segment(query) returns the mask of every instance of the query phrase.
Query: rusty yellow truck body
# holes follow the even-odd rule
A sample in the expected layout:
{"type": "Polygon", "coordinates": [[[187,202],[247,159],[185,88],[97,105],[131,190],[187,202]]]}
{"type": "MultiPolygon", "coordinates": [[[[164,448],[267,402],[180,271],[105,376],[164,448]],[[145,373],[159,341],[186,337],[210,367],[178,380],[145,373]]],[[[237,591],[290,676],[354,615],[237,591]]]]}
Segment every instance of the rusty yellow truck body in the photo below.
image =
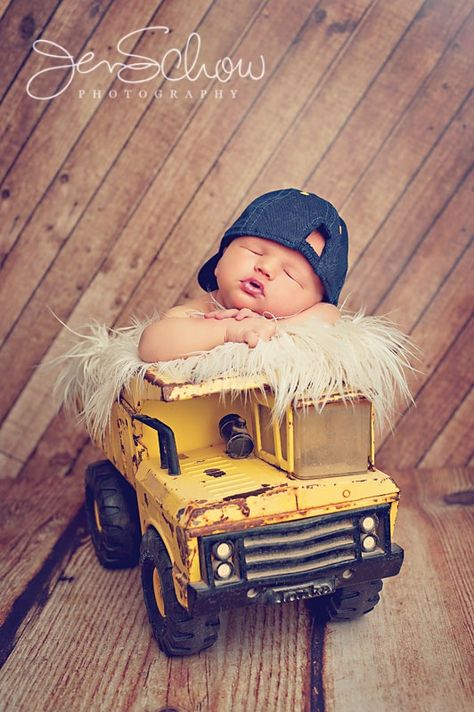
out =
{"type": "MultiPolygon", "coordinates": [[[[261,602],[276,603],[302,598],[324,597],[347,585],[397,574],[404,554],[392,541],[400,491],[391,477],[374,467],[374,415],[371,403],[355,394],[328,396],[322,411],[319,404],[301,401],[290,407],[279,425],[271,422],[272,394],[260,380],[250,381],[234,377],[201,384],[172,383],[150,366],[143,382],[133,381],[113,408],[110,424],[98,445],[135,491],[142,536],[152,528],[163,543],[171,563],[172,579],[178,603],[187,611],[195,614],[261,602]],[[249,456],[237,460],[228,453],[218,425],[231,412],[244,418],[254,449],[249,456]]],[[[159,577],[155,575],[154,584],[160,615],[165,616],[159,577]]]]}

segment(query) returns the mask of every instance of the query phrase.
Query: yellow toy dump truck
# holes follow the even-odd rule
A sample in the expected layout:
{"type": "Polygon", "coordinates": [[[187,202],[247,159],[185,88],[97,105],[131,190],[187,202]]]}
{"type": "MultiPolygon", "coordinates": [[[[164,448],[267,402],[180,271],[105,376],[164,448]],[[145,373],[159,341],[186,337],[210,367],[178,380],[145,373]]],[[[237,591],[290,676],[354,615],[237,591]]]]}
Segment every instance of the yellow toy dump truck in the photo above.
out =
{"type": "Polygon", "coordinates": [[[281,424],[271,422],[272,395],[262,382],[232,378],[209,381],[199,385],[169,383],[151,366],[142,382],[132,381],[114,405],[111,421],[99,444],[108,459],[89,465],[86,474],[86,510],[92,538],[99,561],[106,567],[119,568],[140,564],[144,596],[152,628],[160,648],[169,656],[191,655],[211,646],[217,639],[220,610],[262,603],[280,603],[305,598],[316,616],[329,621],[350,620],[370,611],[378,601],[383,578],[399,573],[404,551],[392,541],[400,490],[391,478],[374,467],[374,410],[369,400],[350,393],[327,398],[323,409],[313,402],[300,400],[287,409],[281,424]],[[233,400],[222,395],[232,390],[233,400]]]}

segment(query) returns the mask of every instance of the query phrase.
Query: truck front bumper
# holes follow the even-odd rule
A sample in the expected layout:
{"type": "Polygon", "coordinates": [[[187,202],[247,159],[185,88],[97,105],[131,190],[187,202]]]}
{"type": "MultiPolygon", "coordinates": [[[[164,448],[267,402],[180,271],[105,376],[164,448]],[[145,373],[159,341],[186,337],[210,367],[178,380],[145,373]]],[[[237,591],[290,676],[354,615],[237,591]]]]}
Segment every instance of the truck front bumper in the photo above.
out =
{"type": "Polygon", "coordinates": [[[193,614],[197,614],[246,606],[258,603],[280,603],[330,594],[337,589],[349,586],[354,586],[363,582],[395,576],[399,573],[404,557],[403,549],[396,544],[392,544],[390,553],[377,556],[373,556],[336,567],[332,567],[325,571],[320,570],[303,576],[294,576],[287,580],[245,581],[229,584],[220,583],[212,585],[201,582],[188,585],[188,608],[193,614]]]}

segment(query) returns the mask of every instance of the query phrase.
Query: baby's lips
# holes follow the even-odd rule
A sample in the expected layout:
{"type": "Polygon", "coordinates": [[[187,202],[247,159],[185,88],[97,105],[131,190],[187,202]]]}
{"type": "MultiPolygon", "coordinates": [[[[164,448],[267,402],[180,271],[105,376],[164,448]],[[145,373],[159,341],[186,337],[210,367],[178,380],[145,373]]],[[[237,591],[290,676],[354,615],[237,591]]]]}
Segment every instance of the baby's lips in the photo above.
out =
{"type": "Polygon", "coordinates": [[[264,286],[259,280],[252,278],[247,278],[249,279],[242,280],[241,283],[245,291],[252,295],[262,294],[263,296],[265,292],[264,286]]]}

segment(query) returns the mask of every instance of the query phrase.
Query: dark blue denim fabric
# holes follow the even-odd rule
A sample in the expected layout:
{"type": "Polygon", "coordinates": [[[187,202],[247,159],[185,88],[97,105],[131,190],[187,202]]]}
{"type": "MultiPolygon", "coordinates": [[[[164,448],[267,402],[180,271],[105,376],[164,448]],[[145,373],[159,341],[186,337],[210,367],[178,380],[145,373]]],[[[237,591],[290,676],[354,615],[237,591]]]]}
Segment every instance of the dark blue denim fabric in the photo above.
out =
{"type": "Polygon", "coordinates": [[[234,238],[249,235],[269,239],[295,250],[304,255],[323,284],[325,291],[324,301],[337,305],[340,292],[344,283],[348,266],[348,232],[345,224],[332,204],[317,195],[293,188],[288,188],[269,192],[253,200],[229,229],[224,234],[218,252],[201,267],[198,276],[199,285],[206,291],[212,291],[218,288],[214,270],[225,248],[234,238]],[[305,239],[315,229],[319,230],[327,240],[320,257],[305,239]]]}

